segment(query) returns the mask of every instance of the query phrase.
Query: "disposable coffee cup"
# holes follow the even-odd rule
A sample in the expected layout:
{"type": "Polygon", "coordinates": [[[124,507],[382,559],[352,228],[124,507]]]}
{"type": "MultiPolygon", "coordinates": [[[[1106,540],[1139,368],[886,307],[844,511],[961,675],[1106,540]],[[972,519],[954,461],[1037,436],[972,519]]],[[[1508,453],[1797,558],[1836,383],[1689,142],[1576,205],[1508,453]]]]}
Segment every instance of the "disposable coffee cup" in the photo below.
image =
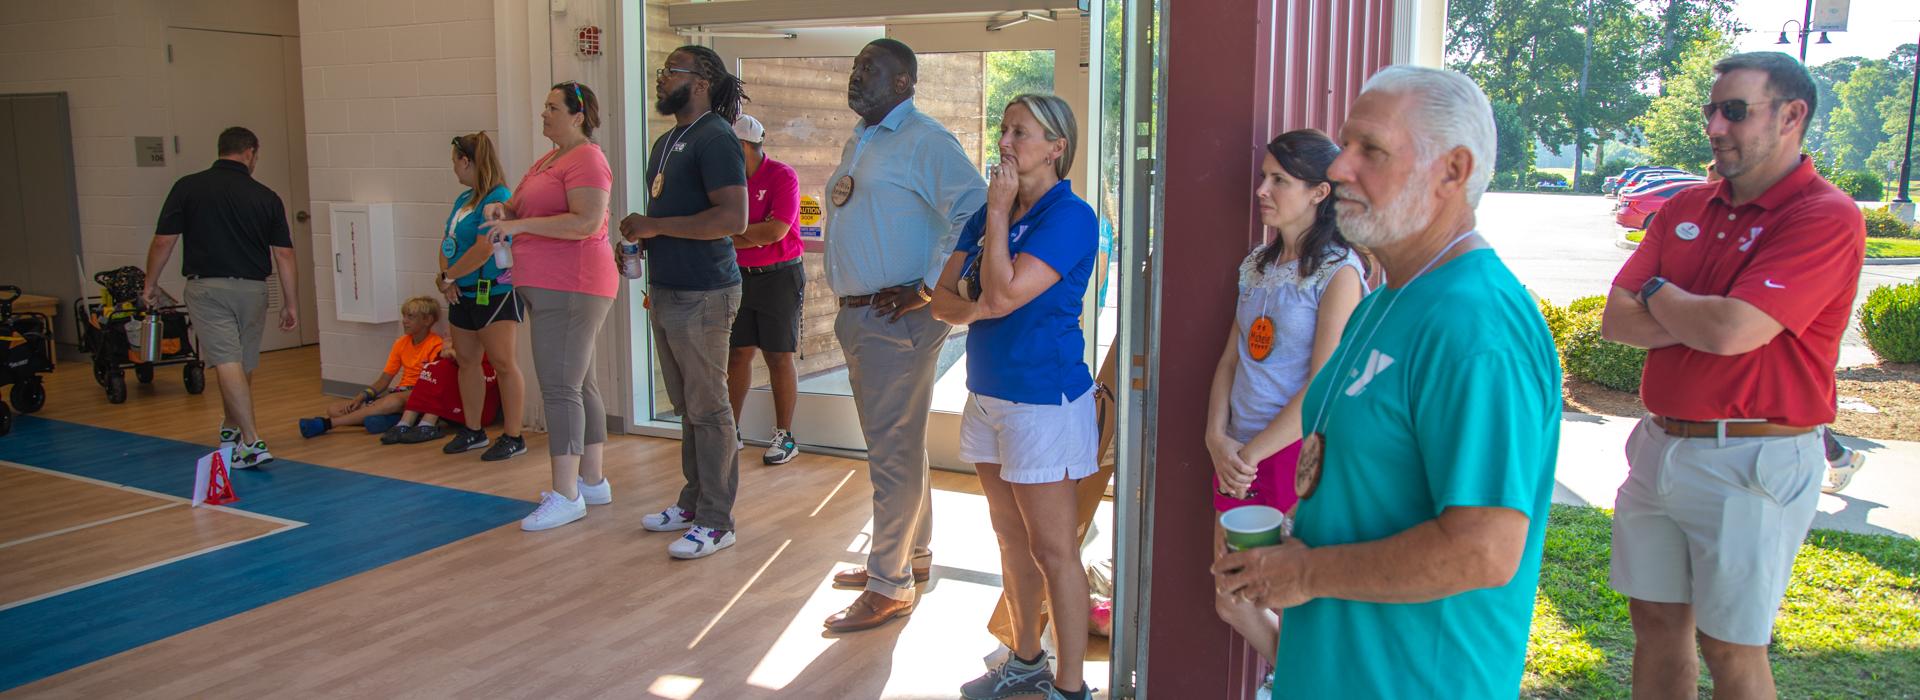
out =
{"type": "Polygon", "coordinates": [[[1286,519],[1284,513],[1274,507],[1259,505],[1248,505],[1234,508],[1221,514],[1219,521],[1225,533],[1227,548],[1232,551],[1241,551],[1261,547],[1277,545],[1283,542],[1286,519]]]}

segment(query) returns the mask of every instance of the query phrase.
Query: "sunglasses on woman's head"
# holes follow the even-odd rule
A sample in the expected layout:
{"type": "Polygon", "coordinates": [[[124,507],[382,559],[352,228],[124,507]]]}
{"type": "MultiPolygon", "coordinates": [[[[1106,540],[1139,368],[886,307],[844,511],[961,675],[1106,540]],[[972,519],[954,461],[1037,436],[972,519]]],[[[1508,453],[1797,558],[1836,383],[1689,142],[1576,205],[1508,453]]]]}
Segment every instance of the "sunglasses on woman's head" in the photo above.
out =
{"type": "Polygon", "coordinates": [[[463,156],[473,160],[474,155],[471,149],[464,141],[462,137],[457,136],[452,139],[452,146],[463,156]]]}
{"type": "MultiPolygon", "coordinates": [[[[1724,116],[1730,122],[1736,123],[1744,121],[1749,115],[1753,104],[1743,99],[1731,99],[1718,102],[1710,102],[1701,106],[1702,114],[1709,122],[1717,111],[1724,116]]],[[[1776,104],[1787,100],[1780,99],[1764,100],[1762,103],[1776,104]]]]}

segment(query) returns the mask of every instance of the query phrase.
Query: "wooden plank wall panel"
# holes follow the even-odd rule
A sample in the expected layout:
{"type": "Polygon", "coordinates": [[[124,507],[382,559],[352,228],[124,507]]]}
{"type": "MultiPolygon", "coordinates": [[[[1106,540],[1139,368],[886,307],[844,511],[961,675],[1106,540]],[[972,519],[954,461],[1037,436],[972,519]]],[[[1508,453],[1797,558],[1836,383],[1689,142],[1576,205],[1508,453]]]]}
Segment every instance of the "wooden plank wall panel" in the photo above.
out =
{"type": "MultiPolygon", "coordinates": [[[[846,84],[852,65],[852,57],[743,59],[741,73],[751,100],[743,109],[767,126],[767,154],[795,168],[803,195],[811,194],[826,202],[827,179],[838,165],[842,149],[860,119],[846,105],[846,84]]],[[[951,130],[978,167],[984,152],[984,53],[928,54],[918,55],[920,80],[916,90],[915,105],[951,130]]],[[[797,371],[801,377],[838,370],[845,361],[832,331],[838,302],[826,282],[823,254],[811,252],[804,257],[807,277],[797,371]]],[[[755,362],[753,385],[764,386],[768,378],[763,363],[755,362]]]]}

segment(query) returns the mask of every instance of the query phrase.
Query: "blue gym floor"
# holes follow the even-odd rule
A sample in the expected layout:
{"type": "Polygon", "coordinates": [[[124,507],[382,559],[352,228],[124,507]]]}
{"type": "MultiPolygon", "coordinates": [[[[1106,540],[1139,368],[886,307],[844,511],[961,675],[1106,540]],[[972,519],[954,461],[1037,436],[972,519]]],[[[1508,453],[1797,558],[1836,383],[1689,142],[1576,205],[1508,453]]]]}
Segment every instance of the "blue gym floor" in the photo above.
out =
{"type": "MultiPolygon", "coordinates": [[[[517,520],[528,512],[529,502],[290,461],[282,459],[257,470],[233,471],[232,482],[239,501],[227,507],[302,524],[270,535],[0,611],[0,691],[11,689],[424,552],[517,520]]],[[[186,498],[193,487],[195,461],[212,447],[21,415],[12,434],[0,439],[0,460],[186,498]]]]}

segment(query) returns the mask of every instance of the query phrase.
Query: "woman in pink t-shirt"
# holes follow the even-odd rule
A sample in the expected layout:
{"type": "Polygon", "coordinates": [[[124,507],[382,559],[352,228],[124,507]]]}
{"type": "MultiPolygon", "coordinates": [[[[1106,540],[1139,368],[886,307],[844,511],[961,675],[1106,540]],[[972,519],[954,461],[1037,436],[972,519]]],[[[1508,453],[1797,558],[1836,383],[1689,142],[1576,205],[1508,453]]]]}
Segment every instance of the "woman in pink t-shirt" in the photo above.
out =
{"type": "Polygon", "coordinates": [[[531,166],[507,203],[488,206],[486,227],[496,240],[510,240],[514,259],[510,280],[529,308],[534,329],[532,353],[550,435],[552,490],[541,493],[541,505],[521,522],[522,530],[535,531],[561,526],[584,517],[587,504],[607,504],[612,498],[601,465],[606,436],[606,416],[593,371],[596,338],[618,291],[618,276],[607,232],[611,172],[603,152],[589,137],[600,123],[597,98],[588,87],[571,81],[555,85],[546,97],[541,116],[543,133],[556,147],[531,166]]]}

